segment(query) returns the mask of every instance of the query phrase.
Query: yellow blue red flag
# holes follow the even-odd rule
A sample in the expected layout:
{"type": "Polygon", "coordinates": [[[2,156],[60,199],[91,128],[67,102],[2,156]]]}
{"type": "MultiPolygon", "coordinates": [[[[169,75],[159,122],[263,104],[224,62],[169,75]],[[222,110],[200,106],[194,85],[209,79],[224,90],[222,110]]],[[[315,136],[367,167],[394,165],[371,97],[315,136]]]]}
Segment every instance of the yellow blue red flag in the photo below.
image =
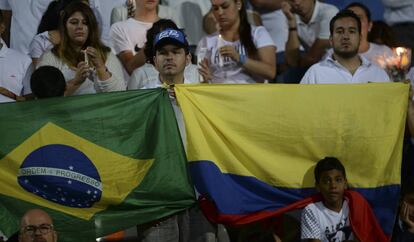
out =
{"type": "Polygon", "coordinates": [[[176,94],[183,113],[187,132],[187,155],[193,180],[198,191],[216,204],[218,213],[233,223],[250,214],[273,212],[283,208],[315,193],[314,186],[313,168],[317,161],[328,156],[336,157],[343,162],[347,172],[347,178],[352,188],[362,194],[370,203],[378,220],[386,234],[391,234],[400,190],[400,175],[403,138],[408,96],[408,85],[397,83],[342,85],[205,85],[200,86],[182,85],[176,86],[176,94]]]}

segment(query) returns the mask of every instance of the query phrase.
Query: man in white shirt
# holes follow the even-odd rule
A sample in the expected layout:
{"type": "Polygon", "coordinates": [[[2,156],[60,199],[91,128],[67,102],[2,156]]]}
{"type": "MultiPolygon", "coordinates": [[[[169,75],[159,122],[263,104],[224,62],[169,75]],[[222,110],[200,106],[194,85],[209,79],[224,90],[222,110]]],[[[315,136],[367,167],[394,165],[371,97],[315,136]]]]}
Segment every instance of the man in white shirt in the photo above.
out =
{"type": "Polygon", "coordinates": [[[110,33],[112,41],[112,47],[115,53],[118,57],[129,75],[137,68],[145,64],[145,55],[143,51],[143,48],[146,41],[146,31],[153,26],[151,25],[159,19],[157,12],[158,0],[153,1],[147,0],[136,0],[136,9],[134,18],[130,18],[125,21],[116,23],[112,25],[110,33]]]}
{"type": "Polygon", "coordinates": [[[358,55],[361,38],[361,22],[358,16],[351,10],[343,10],[336,15],[330,22],[330,29],[331,35],[329,40],[333,48],[333,53],[324,60],[310,67],[301,81],[302,84],[323,84],[346,83],[357,83],[380,82],[389,82],[390,80],[386,72],[378,66],[373,64],[365,58],[358,55]]]}
{"type": "MultiPolygon", "coordinates": [[[[31,93],[30,86],[30,77],[32,69],[31,66],[31,59],[27,56],[15,50],[8,48],[0,37],[0,102],[12,102],[18,99],[21,95],[31,93]]],[[[0,11],[0,36],[5,31],[4,21],[2,13],[0,11]]]]}
{"type": "Polygon", "coordinates": [[[319,61],[323,56],[327,48],[329,48],[329,22],[338,11],[336,7],[332,5],[320,2],[316,0],[289,0],[282,3],[282,9],[287,19],[289,33],[285,49],[285,61],[289,66],[296,67],[307,67],[319,61]],[[301,45],[304,49],[304,54],[300,57],[300,49],[301,45]]]}
{"type": "Polygon", "coordinates": [[[11,11],[12,17],[11,23],[10,38],[10,47],[19,51],[25,54],[29,54],[29,45],[36,33],[39,23],[44,12],[47,8],[50,2],[54,0],[0,0],[0,9],[5,10],[11,11]]]}

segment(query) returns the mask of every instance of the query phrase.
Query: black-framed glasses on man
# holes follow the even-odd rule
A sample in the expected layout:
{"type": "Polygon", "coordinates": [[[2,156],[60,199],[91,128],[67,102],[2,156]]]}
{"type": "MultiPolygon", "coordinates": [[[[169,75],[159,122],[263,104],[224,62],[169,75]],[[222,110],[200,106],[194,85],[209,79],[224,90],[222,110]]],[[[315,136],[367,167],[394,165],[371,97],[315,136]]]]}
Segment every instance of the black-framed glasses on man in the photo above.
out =
{"type": "Polygon", "coordinates": [[[38,226],[31,225],[27,226],[25,226],[21,231],[22,233],[29,236],[32,236],[36,234],[36,231],[38,231],[43,235],[47,234],[53,230],[53,225],[49,224],[42,224],[38,226]]]}

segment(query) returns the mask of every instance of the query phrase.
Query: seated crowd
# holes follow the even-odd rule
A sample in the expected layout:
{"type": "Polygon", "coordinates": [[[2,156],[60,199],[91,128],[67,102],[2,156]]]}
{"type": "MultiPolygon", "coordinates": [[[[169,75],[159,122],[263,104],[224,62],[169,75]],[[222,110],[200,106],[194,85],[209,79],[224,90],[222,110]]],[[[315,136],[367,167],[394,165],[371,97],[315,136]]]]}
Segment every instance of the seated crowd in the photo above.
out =
{"type": "MultiPolygon", "coordinates": [[[[40,0],[35,4],[29,4],[30,0],[0,0],[0,36],[5,38],[0,40],[0,102],[10,102],[44,98],[161,87],[162,85],[207,83],[238,84],[260,83],[343,84],[352,83],[389,82],[394,79],[380,61],[393,56],[392,48],[398,43],[398,39],[393,39],[392,29],[383,22],[373,22],[369,8],[358,2],[350,3],[344,10],[318,0],[224,0],[196,1],[204,18],[198,20],[206,35],[198,40],[198,44],[189,43],[187,38],[191,31],[179,27],[185,27],[183,20],[175,15],[173,9],[181,7],[176,3],[160,4],[158,0],[111,1],[73,0],[40,0]]],[[[348,217],[349,207],[344,191],[348,188],[345,169],[337,158],[328,157],[319,161],[315,169],[315,184],[324,201],[308,205],[303,212],[301,222],[301,239],[309,241],[357,241],[348,217]],[[333,231],[325,231],[329,227],[333,231]]],[[[34,209],[27,212],[22,219],[17,241],[38,241],[57,241],[58,231],[54,230],[52,218],[43,211],[34,209]]],[[[393,241],[414,241],[414,190],[412,184],[403,178],[401,204],[393,235],[393,241]]],[[[187,211],[193,216],[209,231],[214,228],[214,240],[205,239],[197,241],[229,241],[229,237],[219,235],[220,230],[225,230],[223,226],[210,224],[200,211],[187,211]]],[[[414,100],[411,93],[408,108],[407,123],[409,134],[406,140],[408,146],[412,147],[414,142],[414,100]]],[[[141,241],[168,241],[155,236],[163,233],[163,223],[141,232],[147,236],[141,241]]],[[[174,92],[170,94],[181,134],[185,135],[180,109],[175,100],[174,92]]],[[[171,217],[166,220],[181,229],[178,219],[171,217]]],[[[406,75],[414,84],[414,68],[406,75]]],[[[404,155],[407,163],[412,155],[411,147],[404,155]]],[[[271,241],[280,241],[279,237],[272,233],[271,241]]],[[[181,241],[196,241],[191,237],[181,241]]],[[[406,176],[413,176],[408,171],[406,176]]]]}

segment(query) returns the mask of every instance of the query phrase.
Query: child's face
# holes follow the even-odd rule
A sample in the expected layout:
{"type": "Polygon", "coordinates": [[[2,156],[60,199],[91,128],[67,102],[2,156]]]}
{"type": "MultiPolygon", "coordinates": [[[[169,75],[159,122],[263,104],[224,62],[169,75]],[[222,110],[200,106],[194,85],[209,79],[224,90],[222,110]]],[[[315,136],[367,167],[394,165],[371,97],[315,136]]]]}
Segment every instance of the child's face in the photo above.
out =
{"type": "Polygon", "coordinates": [[[318,183],[316,185],[317,190],[321,193],[325,201],[330,204],[342,202],[343,198],[344,191],[347,187],[347,183],[346,179],[341,171],[334,169],[333,170],[325,171],[321,173],[320,179],[318,183]]]}

